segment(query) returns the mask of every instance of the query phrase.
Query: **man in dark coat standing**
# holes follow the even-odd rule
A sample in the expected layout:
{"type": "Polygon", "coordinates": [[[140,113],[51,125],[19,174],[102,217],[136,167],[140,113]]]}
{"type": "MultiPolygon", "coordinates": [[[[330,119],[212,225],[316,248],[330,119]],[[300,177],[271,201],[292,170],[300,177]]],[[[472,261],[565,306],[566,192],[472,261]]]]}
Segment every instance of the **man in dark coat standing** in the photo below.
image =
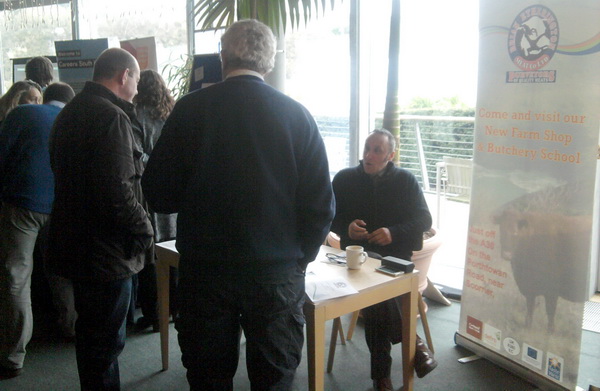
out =
{"type": "Polygon", "coordinates": [[[50,145],[51,164],[55,177],[55,199],[49,231],[48,267],[54,272],[73,281],[76,310],[78,314],[76,325],[76,352],[79,375],[82,390],[120,390],[118,357],[125,344],[126,320],[131,294],[131,276],[143,269],[143,259],[136,256],[152,245],[153,230],[147,215],[135,196],[142,173],[142,150],[134,141],[131,124],[134,117],[132,100],[136,93],[140,72],[138,64],[133,56],[121,48],[112,48],[104,51],[95,62],[93,80],[85,84],[84,88],[61,112],[54,125],[50,145]]]}
{"type": "Polygon", "coordinates": [[[252,390],[290,390],[296,369],[300,361],[303,342],[304,272],[308,263],[314,259],[329,230],[334,203],[325,148],[314,119],[302,105],[267,85],[262,77],[273,68],[276,42],[270,28],[255,20],[243,20],[233,24],[222,37],[222,65],[225,81],[187,95],[177,102],[150,157],[142,182],[144,192],[152,209],[162,213],[178,213],[177,248],[180,253],[180,314],[176,322],[183,361],[192,391],[233,390],[233,380],[238,364],[241,326],[246,337],[247,366],[252,390]]]}

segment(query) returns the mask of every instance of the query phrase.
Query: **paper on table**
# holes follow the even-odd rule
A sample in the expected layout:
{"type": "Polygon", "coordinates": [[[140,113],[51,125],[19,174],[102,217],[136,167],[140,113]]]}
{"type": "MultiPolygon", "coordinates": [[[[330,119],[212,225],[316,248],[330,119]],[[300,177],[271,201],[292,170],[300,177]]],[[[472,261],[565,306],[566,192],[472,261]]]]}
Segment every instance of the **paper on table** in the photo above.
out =
{"type": "Polygon", "coordinates": [[[358,293],[358,291],[344,278],[340,276],[323,274],[317,274],[313,272],[307,272],[305,279],[305,291],[310,300],[314,303],[325,300],[358,293]]]}

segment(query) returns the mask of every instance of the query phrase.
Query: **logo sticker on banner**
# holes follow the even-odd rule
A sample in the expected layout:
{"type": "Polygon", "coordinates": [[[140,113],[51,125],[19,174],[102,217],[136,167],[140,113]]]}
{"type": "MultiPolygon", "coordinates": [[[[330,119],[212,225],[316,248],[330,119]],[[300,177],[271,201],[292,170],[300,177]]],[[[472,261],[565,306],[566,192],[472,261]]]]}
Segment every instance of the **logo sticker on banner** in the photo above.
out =
{"type": "Polygon", "coordinates": [[[562,381],[562,377],[563,359],[548,351],[547,368],[547,375],[552,378],[558,381],[562,381]]]}
{"type": "Polygon", "coordinates": [[[542,367],[543,352],[534,347],[524,343],[523,346],[523,351],[522,360],[526,363],[540,370],[542,367]]]}
{"type": "Polygon", "coordinates": [[[513,62],[521,71],[508,71],[506,81],[510,83],[553,83],[556,79],[556,70],[539,70],[548,64],[556,51],[559,38],[559,28],[557,19],[550,9],[541,5],[535,5],[522,10],[514,20],[509,30],[508,47],[509,53],[513,62]]]}

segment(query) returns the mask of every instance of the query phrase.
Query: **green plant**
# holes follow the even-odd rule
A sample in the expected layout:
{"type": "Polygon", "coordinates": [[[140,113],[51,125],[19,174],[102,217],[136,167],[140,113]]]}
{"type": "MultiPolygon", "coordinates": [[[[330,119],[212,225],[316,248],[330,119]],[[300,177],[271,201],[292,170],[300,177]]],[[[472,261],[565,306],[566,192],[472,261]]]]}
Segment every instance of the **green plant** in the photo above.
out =
{"type": "MultiPolygon", "coordinates": [[[[236,20],[250,18],[259,20],[269,26],[276,33],[285,32],[288,21],[293,29],[299,27],[302,18],[305,25],[313,17],[318,15],[320,9],[324,12],[328,0],[211,0],[196,0],[194,4],[194,13],[202,30],[207,30],[229,26],[236,20]]],[[[332,10],[335,4],[335,0],[330,0],[332,10]]]]}
{"type": "Polygon", "coordinates": [[[188,92],[191,82],[191,75],[193,60],[193,56],[187,55],[182,55],[180,58],[181,65],[171,62],[165,65],[162,71],[162,75],[166,75],[165,80],[170,89],[173,96],[176,100],[180,98],[188,92]]]}

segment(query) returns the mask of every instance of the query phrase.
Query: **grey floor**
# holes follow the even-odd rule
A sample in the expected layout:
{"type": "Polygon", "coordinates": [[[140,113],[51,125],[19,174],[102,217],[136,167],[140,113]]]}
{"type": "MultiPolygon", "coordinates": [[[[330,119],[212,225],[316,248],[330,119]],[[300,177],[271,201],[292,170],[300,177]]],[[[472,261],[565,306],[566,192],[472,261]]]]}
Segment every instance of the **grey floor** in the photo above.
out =
{"type": "MultiPolygon", "coordinates": [[[[448,307],[429,301],[428,317],[439,367],[424,379],[415,379],[415,390],[485,391],[523,391],[536,390],[536,387],[484,359],[461,365],[456,359],[472,354],[463,348],[455,345],[454,340],[460,314],[460,302],[455,302],[448,307]]],[[[54,341],[49,323],[38,316],[34,338],[29,346],[25,366],[25,373],[18,378],[0,381],[0,391],[20,391],[27,390],[46,391],[79,390],[74,348],[72,344],[54,341]]],[[[120,358],[122,390],[184,390],[188,389],[177,343],[176,332],[171,323],[170,344],[170,370],[160,372],[161,364],[158,334],[149,331],[129,334],[125,349],[120,358]]],[[[338,344],[333,373],[325,375],[325,389],[336,391],[367,391],[372,389],[369,377],[369,356],[364,340],[363,326],[359,320],[354,338],[344,346],[338,344]]],[[[584,331],[581,358],[579,386],[587,390],[590,384],[600,385],[600,334],[584,331]]],[[[238,371],[234,381],[234,390],[251,390],[246,374],[243,344],[238,371]]],[[[396,345],[393,350],[394,362],[392,379],[397,390],[401,385],[401,347],[396,345]]],[[[305,354],[294,384],[294,390],[307,390],[307,364],[305,354]]],[[[344,318],[343,322],[346,326],[350,318],[344,318]]]]}

